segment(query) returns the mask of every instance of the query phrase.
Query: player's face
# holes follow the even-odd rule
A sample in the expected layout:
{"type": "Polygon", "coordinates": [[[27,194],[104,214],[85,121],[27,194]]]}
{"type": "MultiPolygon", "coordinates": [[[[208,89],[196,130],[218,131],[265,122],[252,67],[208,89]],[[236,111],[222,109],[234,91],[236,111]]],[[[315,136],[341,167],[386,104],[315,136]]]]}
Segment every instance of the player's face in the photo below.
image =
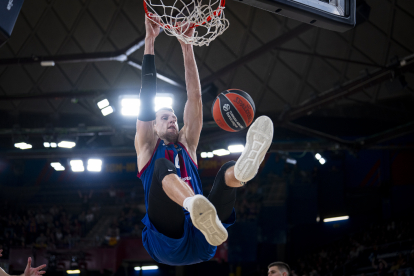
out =
{"type": "Polygon", "coordinates": [[[160,138],[164,140],[165,139],[169,141],[170,142],[175,142],[177,141],[179,132],[178,127],[177,118],[173,112],[166,110],[162,110],[156,113],[156,121],[155,128],[157,133],[160,138]]]}
{"type": "Polygon", "coordinates": [[[286,273],[284,274],[279,270],[277,266],[273,266],[269,268],[268,272],[268,276],[285,276],[286,273]]]}

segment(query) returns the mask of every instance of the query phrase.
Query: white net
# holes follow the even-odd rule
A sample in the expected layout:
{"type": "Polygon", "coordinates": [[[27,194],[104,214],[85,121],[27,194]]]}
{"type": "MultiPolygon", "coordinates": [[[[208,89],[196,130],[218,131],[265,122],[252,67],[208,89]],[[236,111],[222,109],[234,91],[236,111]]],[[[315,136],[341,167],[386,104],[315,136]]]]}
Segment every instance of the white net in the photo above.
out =
{"type": "Polygon", "coordinates": [[[186,44],[191,44],[197,46],[209,45],[209,43],[224,32],[229,26],[229,21],[225,18],[224,11],[224,0],[144,0],[144,7],[149,19],[162,27],[167,35],[175,36],[186,44]],[[194,28],[194,34],[192,34],[191,28],[194,28]]]}

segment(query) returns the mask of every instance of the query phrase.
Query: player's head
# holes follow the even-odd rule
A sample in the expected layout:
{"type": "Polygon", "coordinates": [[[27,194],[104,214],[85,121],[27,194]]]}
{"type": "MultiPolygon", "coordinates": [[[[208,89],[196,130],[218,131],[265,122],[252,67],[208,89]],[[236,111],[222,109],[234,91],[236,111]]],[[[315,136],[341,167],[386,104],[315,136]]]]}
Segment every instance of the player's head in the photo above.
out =
{"type": "Polygon", "coordinates": [[[175,143],[178,139],[179,131],[177,120],[177,116],[176,118],[173,108],[162,108],[156,112],[156,118],[154,126],[155,130],[157,134],[162,140],[166,140],[171,143],[171,142],[175,143]]]}
{"type": "Polygon", "coordinates": [[[290,269],[289,265],[283,262],[274,262],[268,265],[268,276],[289,276],[290,274],[290,269]]]}

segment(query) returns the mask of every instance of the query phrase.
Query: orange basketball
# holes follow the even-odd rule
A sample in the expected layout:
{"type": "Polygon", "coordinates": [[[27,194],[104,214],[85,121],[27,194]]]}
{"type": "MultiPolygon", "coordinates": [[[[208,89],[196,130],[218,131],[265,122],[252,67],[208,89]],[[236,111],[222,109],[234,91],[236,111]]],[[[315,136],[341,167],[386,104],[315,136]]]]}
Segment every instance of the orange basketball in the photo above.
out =
{"type": "Polygon", "coordinates": [[[223,92],[217,96],[213,103],[212,107],[212,111],[213,117],[216,123],[224,130],[231,132],[236,132],[246,128],[253,122],[255,113],[255,105],[250,95],[243,91],[238,89],[230,89],[223,92]]]}

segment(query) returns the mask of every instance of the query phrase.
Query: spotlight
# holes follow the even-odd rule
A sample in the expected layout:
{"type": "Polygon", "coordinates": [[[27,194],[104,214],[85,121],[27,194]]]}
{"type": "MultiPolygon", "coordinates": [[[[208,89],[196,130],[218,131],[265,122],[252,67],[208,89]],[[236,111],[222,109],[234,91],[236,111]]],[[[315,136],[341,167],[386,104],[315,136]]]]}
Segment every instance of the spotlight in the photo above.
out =
{"type": "Polygon", "coordinates": [[[319,160],[320,164],[324,165],[326,162],[327,161],[323,158],[320,158],[319,160]]]}
{"type": "MultiPolygon", "coordinates": [[[[136,96],[122,96],[120,97],[121,101],[121,114],[124,116],[138,116],[140,109],[140,99],[136,96]]],[[[157,111],[162,108],[165,107],[172,108],[173,100],[172,95],[168,93],[157,93],[157,96],[155,97],[154,104],[154,110],[157,111]]]]}
{"type": "Polygon", "coordinates": [[[316,152],[315,157],[317,160],[321,159],[322,156],[318,153],[317,154],[316,152]]]}
{"type": "Polygon", "coordinates": [[[339,216],[341,217],[337,217],[327,218],[322,221],[326,222],[331,222],[335,221],[348,220],[349,218],[349,216],[339,216]]]}
{"type": "Polygon", "coordinates": [[[158,270],[158,266],[156,265],[152,265],[150,266],[146,266],[138,267],[140,266],[134,267],[135,272],[136,271],[145,270],[158,270]]]}
{"type": "Polygon", "coordinates": [[[230,151],[223,149],[217,149],[219,150],[215,150],[214,149],[213,154],[219,156],[229,155],[230,153],[230,151]]]}
{"type": "Polygon", "coordinates": [[[97,103],[97,106],[100,108],[98,109],[102,109],[108,106],[109,106],[109,101],[106,99],[102,100],[97,103]]]}
{"type": "Polygon", "coordinates": [[[73,172],[83,172],[84,170],[83,161],[81,160],[71,160],[70,162],[71,168],[73,172]]]}
{"type": "Polygon", "coordinates": [[[76,143],[71,141],[61,141],[58,145],[59,147],[64,148],[72,148],[76,146],[76,143]]]}
{"type": "Polygon", "coordinates": [[[228,150],[232,153],[234,153],[243,152],[244,148],[244,145],[230,145],[232,146],[228,146],[228,150]]]}
{"type": "Polygon", "coordinates": [[[100,172],[102,168],[102,160],[98,159],[89,159],[88,162],[87,170],[93,172],[100,172]]]}
{"type": "Polygon", "coordinates": [[[126,97],[121,99],[121,114],[124,116],[138,116],[140,107],[140,99],[131,97],[126,97]]]}
{"type": "Polygon", "coordinates": [[[286,161],[288,163],[295,165],[297,162],[295,159],[287,158],[286,161]]]}
{"type": "Polygon", "coordinates": [[[50,143],[48,142],[44,142],[43,144],[45,148],[49,148],[50,147],[50,143]]]}
{"type": "Polygon", "coordinates": [[[32,145],[30,144],[28,144],[24,142],[18,142],[20,143],[16,143],[13,145],[17,148],[22,149],[20,150],[31,149],[32,147],[32,145]]]}
{"type": "Polygon", "coordinates": [[[200,154],[201,158],[207,158],[207,152],[203,152],[200,154]]]}
{"type": "Polygon", "coordinates": [[[61,163],[57,162],[52,162],[50,165],[57,171],[64,171],[65,169],[62,165],[61,163]]]}
{"type": "Polygon", "coordinates": [[[50,142],[50,147],[55,148],[57,147],[57,144],[53,142],[51,144],[50,142]]]}
{"type": "Polygon", "coordinates": [[[68,270],[66,271],[68,275],[69,274],[80,274],[80,270],[78,269],[76,270],[68,270]]]}
{"type": "Polygon", "coordinates": [[[172,97],[168,96],[157,96],[155,99],[155,111],[157,111],[162,108],[165,107],[172,108],[172,104],[173,102],[172,97]]]}
{"type": "Polygon", "coordinates": [[[103,116],[106,116],[112,113],[113,113],[114,110],[113,109],[111,106],[108,106],[101,110],[101,114],[102,112],[103,116]]]}
{"type": "Polygon", "coordinates": [[[213,158],[214,156],[213,152],[207,152],[207,157],[209,158],[213,158]]]}
{"type": "Polygon", "coordinates": [[[101,96],[97,98],[99,99],[95,99],[95,103],[96,102],[99,109],[100,109],[103,116],[106,116],[114,112],[114,110],[110,105],[109,101],[105,96],[101,96]]]}

